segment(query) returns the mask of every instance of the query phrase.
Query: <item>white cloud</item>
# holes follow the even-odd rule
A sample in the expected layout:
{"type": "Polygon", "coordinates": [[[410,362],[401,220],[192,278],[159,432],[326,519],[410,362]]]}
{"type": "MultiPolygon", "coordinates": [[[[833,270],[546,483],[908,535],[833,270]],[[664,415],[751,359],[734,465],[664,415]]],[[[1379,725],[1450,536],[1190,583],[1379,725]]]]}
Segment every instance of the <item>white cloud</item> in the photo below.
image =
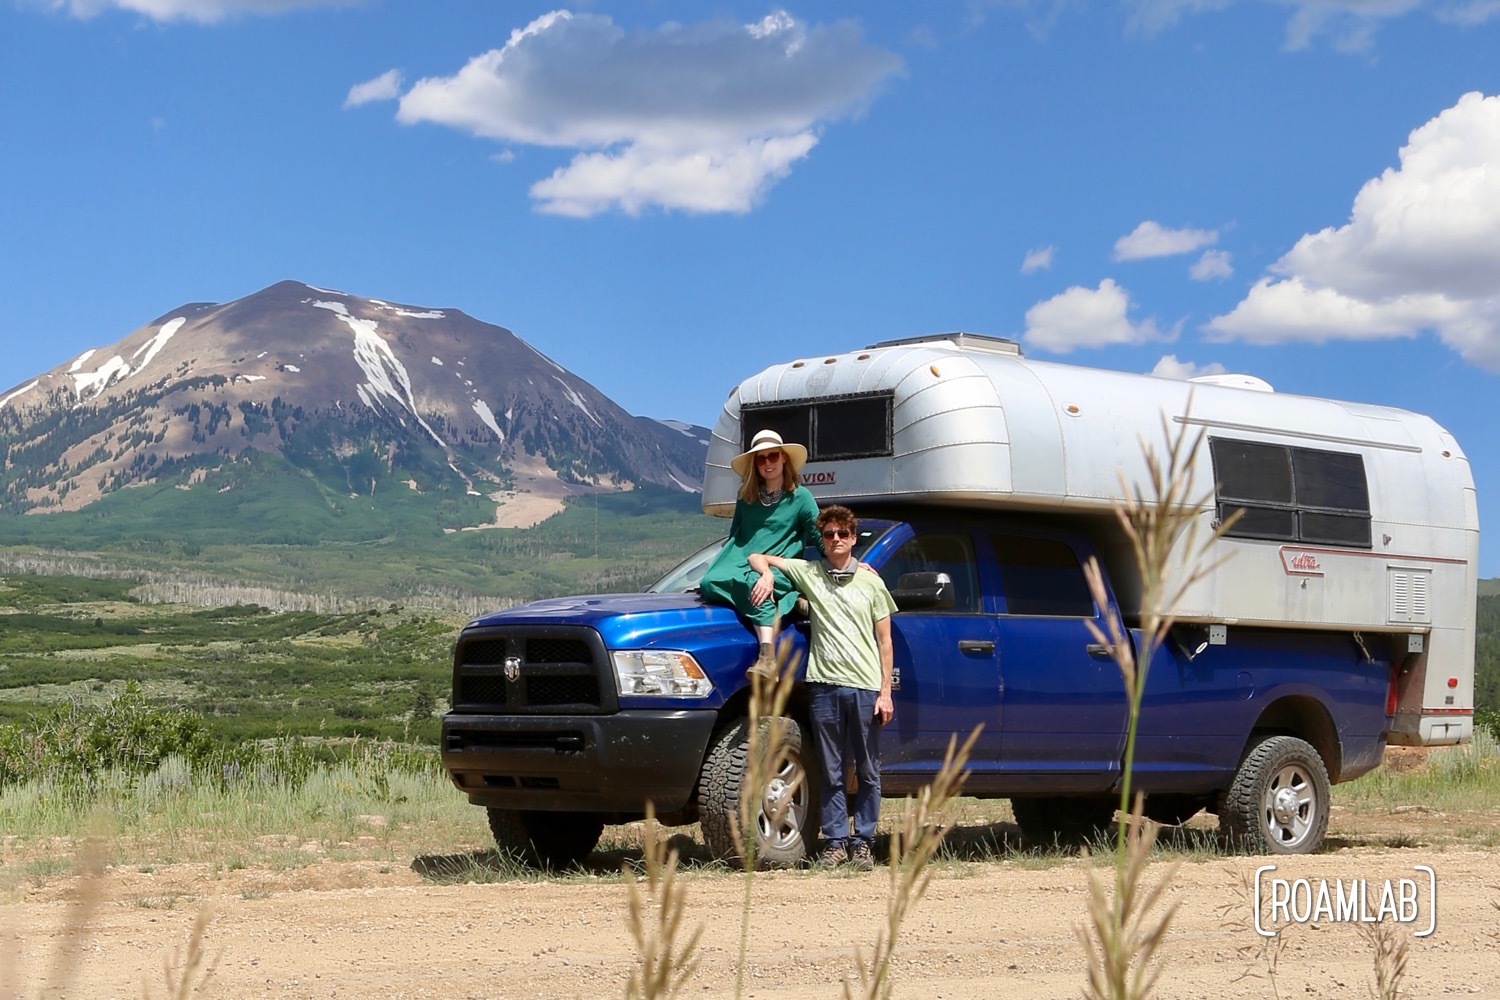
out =
{"type": "Polygon", "coordinates": [[[1400,165],[1365,183],[1355,199],[1348,224],[1303,236],[1230,313],[1212,319],[1206,328],[1220,339],[1240,339],[1256,343],[1409,337],[1430,329],[1472,363],[1500,372],[1500,98],[1471,93],[1413,132],[1399,154],[1400,165]]]}
{"type": "Polygon", "coordinates": [[[86,19],[110,10],[119,10],[133,12],[157,21],[189,21],[206,24],[245,14],[260,15],[273,15],[304,8],[359,5],[365,0],[45,0],[49,9],[63,11],[77,18],[86,19]]]}
{"type": "MultiPolygon", "coordinates": [[[[1441,22],[1465,25],[1482,24],[1500,13],[1500,3],[1495,0],[1251,0],[1289,9],[1290,15],[1286,27],[1284,45],[1287,50],[1301,50],[1309,47],[1321,37],[1327,37],[1335,49],[1345,52],[1366,52],[1372,47],[1375,33],[1383,23],[1415,13],[1424,13],[1441,22]]],[[[1126,0],[1131,27],[1151,34],[1172,26],[1185,16],[1224,9],[1233,5],[1237,0],[1126,0]]]]}
{"type": "Polygon", "coordinates": [[[1128,316],[1131,303],[1128,294],[1111,279],[1104,279],[1096,290],[1075,286],[1054,297],[1034,305],[1026,314],[1026,330],[1022,336],[1027,346],[1059,353],[1067,353],[1077,348],[1090,348],[1134,344],[1175,338],[1181,325],[1177,324],[1169,331],[1161,331],[1152,318],[1133,324],[1128,316]]]}
{"type": "Polygon", "coordinates": [[[347,108],[359,106],[370,102],[395,99],[399,96],[403,80],[401,72],[396,69],[392,69],[368,81],[351,86],[343,106],[347,108]]]}
{"type": "Polygon", "coordinates": [[[1203,365],[1199,365],[1192,362],[1180,361],[1175,355],[1169,354],[1161,357],[1149,374],[1159,377],[1186,380],[1206,375],[1216,375],[1223,374],[1227,371],[1222,364],[1216,362],[1203,365]]]}
{"type": "Polygon", "coordinates": [[[1050,246],[1029,250],[1024,257],[1021,267],[1021,274],[1030,274],[1040,270],[1050,269],[1053,263],[1055,255],[1055,246],[1050,246]]]}
{"type": "Polygon", "coordinates": [[[1224,279],[1232,276],[1234,271],[1230,252],[1219,250],[1207,250],[1189,269],[1189,275],[1193,280],[1204,281],[1215,279],[1224,279]]]}
{"type": "Polygon", "coordinates": [[[1118,239],[1114,246],[1114,260],[1127,261],[1191,253],[1217,242],[1218,234],[1213,230],[1189,229],[1169,229],[1152,220],[1142,222],[1129,234],[1118,239]]]}
{"type": "Polygon", "coordinates": [[[901,69],[899,56],[866,44],[852,22],[807,26],[780,10],[749,26],[722,19],[689,24],[670,23],[651,31],[626,31],[606,16],[558,10],[512,32],[507,44],[474,57],[452,76],[421,79],[401,98],[397,117],[402,123],[435,122],[501,141],[578,150],[574,160],[531,188],[541,211],[584,216],[614,208],[634,213],[650,206],[698,212],[746,212],[818,142],[822,125],[861,112],[883,80],[901,69]]]}

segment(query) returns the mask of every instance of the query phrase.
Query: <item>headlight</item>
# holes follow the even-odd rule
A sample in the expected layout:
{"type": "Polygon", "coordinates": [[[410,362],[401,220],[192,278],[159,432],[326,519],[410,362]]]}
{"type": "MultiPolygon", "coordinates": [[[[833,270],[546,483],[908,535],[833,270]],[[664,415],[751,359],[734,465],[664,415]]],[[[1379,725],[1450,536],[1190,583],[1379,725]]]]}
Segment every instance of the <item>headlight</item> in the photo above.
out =
{"type": "Polygon", "coordinates": [[[713,692],[713,685],[695,659],[686,652],[664,650],[625,650],[613,652],[612,656],[620,696],[706,697],[713,692]]]}

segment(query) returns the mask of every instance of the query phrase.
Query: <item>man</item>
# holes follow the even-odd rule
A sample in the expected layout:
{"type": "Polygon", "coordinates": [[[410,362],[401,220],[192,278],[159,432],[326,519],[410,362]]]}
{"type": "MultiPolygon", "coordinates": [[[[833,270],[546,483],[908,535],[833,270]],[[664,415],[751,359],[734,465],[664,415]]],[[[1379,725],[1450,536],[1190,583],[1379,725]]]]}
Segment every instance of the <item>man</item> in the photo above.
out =
{"type": "Polygon", "coordinates": [[[882,579],[852,557],[858,523],[852,511],[842,506],[831,506],[821,511],[816,522],[823,540],[825,559],[815,562],[752,552],[747,561],[759,577],[752,589],[752,603],[769,599],[774,588],[773,568],[779,569],[808,601],[812,635],[806,676],[810,697],[810,715],[823,778],[820,799],[823,850],[818,863],[830,866],[851,862],[859,871],[873,870],[872,846],[880,805],[878,746],[880,727],[893,717],[891,615],[897,609],[882,579]],[[850,810],[845,791],[845,772],[852,765],[859,781],[850,810]]]}

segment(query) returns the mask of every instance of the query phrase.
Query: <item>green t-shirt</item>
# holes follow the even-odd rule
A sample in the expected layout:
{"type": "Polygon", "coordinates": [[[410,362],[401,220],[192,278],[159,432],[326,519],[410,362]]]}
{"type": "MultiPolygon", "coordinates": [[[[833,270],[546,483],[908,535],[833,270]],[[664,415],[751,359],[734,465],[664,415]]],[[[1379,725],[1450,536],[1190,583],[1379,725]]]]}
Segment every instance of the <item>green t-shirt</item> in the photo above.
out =
{"type": "Polygon", "coordinates": [[[881,688],[882,670],[874,624],[898,610],[880,575],[866,569],[856,568],[853,576],[841,584],[831,576],[826,561],[813,562],[790,558],[783,565],[783,571],[810,604],[811,640],[805,680],[876,691],[881,688]]]}

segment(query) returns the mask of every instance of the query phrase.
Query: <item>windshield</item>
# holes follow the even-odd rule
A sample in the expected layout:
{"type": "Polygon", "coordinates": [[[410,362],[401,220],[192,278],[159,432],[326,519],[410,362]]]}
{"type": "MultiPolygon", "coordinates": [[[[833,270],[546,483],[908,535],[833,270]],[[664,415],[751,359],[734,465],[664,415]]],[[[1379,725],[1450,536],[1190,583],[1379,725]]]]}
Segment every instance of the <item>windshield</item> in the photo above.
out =
{"type": "MultiPolygon", "coordinates": [[[[695,591],[703,574],[713,562],[728,539],[725,535],[694,552],[652,585],[645,590],[649,593],[686,593],[695,591]]],[[[856,559],[863,559],[865,554],[876,541],[894,526],[890,521],[861,522],[853,554],[856,559]]],[[[809,560],[821,559],[821,552],[816,547],[808,546],[801,556],[809,560]]]]}

